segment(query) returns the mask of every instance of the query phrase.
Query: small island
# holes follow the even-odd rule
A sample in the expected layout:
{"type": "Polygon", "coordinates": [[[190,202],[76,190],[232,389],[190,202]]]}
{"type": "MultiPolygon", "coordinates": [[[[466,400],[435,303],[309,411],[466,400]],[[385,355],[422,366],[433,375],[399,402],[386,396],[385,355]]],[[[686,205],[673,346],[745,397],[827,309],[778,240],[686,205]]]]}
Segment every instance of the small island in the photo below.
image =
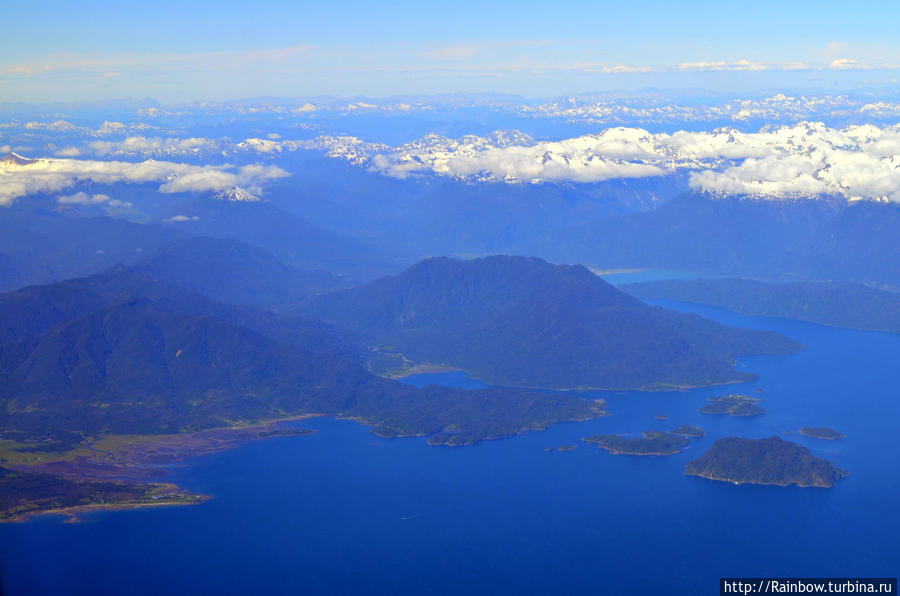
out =
{"type": "Polygon", "coordinates": [[[680,452],[682,448],[691,442],[686,438],[667,433],[656,431],[644,431],[641,438],[625,438],[619,435],[596,435],[582,439],[584,442],[597,444],[601,448],[615,454],[640,455],[645,456],[658,455],[671,455],[680,452]]]}
{"type": "Polygon", "coordinates": [[[800,434],[807,437],[824,440],[836,440],[846,437],[843,433],[827,427],[804,427],[799,429],[800,434]]]}
{"type": "Polygon", "coordinates": [[[717,440],[710,449],[699,458],[686,464],[686,474],[716,480],[740,484],[744,483],[783,486],[796,485],[802,487],[833,487],[836,481],[847,475],[847,471],[838,468],[830,461],[813,456],[807,448],[775,436],[765,439],[752,439],[728,437],[717,440]]]}
{"type": "Polygon", "coordinates": [[[565,445],[558,447],[558,451],[562,452],[573,451],[577,449],[577,445],[565,445]]]}
{"type": "Polygon", "coordinates": [[[669,416],[660,414],[662,415],[656,415],[655,418],[656,420],[661,421],[667,421],[670,419],[669,416]]]}
{"type": "Polygon", "coordinates": [[[730,394],[732,395],[710,397],[707,401],[711,402],[698,411],[705,414],[720,415],[727,414],[736,417],[744,417],[760,415],[765,413],[765,410],[756,403],[760,400],[743,394],[730,394]]]}
{"type": "Polygon", "coordinates": [[[705,431],[700,427],[692,425],[682,425],[668,432],[671,434],[687,438],[701,438],[705,436],[705,431]]]}

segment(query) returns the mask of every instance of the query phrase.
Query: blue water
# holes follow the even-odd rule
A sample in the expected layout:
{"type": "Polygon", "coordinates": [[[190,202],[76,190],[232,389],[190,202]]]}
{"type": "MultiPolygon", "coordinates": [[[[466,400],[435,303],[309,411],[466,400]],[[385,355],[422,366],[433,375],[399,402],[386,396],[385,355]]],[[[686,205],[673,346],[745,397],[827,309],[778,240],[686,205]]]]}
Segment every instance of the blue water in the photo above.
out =
{"type": "MultiPolygon", "coordinates": [[[[79,524],[64,524],[58,516],[0,528],[3,581],[6,594],[305,593],[538,594],[604,593],[613,594],[713,594],[720,576],[897,576],[900,558],[900,432],[900,395],[896,375],[900,336],[830,328],[794,321],[745,317],[706,307],[666,304],[746,327],[773,329],[802,341],[809,349],[793,356],[744,358],[739,365],[760,375],[759,382],[726,387],[724,392],[760,393],[767,415],[744,419],[701,415],[696,410],[723,388],[665,393],[604,393],[613,416],[462,448],[429,447],[422,438],[382,440],[354,422],[316,419],[301,422],[320,431],[310,437],[281,437],[190,460],[174,470],[174,480],[187,489],[215,496],[200,506],[87,514],[79,524]],[[723,436],[766,437],[810,425],[831,426],[848,435],[836,443],[789,436],[852,473],[831,490],[731,485],[682,475],[685,464],[723,436]],[[700,424],[709,434],[680,455],[659,458],[615,456],[584,444],[573,452],[545,452],[544,447],[578,443],[587,434],[674,428],[681,424],[700,424]],[[667,423],[654,420],[659,413],[672,417],[667,423]]],[[[459,372],[410,378],[410,382],[479,385],[459,372]]]]}

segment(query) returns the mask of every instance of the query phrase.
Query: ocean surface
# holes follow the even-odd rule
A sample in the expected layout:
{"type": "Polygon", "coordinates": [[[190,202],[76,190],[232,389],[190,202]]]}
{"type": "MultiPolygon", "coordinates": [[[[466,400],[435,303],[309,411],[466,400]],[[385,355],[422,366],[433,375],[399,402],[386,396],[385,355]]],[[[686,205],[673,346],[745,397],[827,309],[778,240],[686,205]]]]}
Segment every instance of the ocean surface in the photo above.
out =
{"type": "MultiPolygon", "coordinates": [[[[746,358],[738,366],[760,375],[758,382],[682,392],[596,392],[607,399],[612,416],[466,447],[429,447],[424,438],[382,440],[357,423],[323,418],[300,421],[299,426],[318,429],[313,436],[274,438],[186,461],[173,468],[172,479],[184,488],[215,497],[202,505],[86,514],[80,523],[66,524],[60,516],[45,516],[24,524],[0,526],[3,594],[496,594],[715,594],[719,576],[896,577],[900,571],[900,384],[898,378],[900,336],[825,327],[797,321],[738,316],[716,308],[656,302],[744,327],[772,329],[801,341],[809,349],[796,355],[746,358]],[[716,439],[724,436],[765,437],[789,432],[792,439],[851,472],[832,489],[738,486],[683,475],[685,463],[703,453],[716,439]],[[681,454],[665,457],[616,456],[582,443],[579,438],[598,433],[638,433],[648,429],[668,430],[682,424],[698,424],[708,432],[681,454]],[[768,414],[750,419],[698,414],[709,396],[735,392],[758,395],[768,414]],[[831,426],[848,436],[832,443],[795,434],[802,426],[831,426]],[[579,445],[574,452],[544,451],[564,445],[579,445]]],[[[460,373],[411,376],[407,382],[477,387],[483,384],[460,373]]]]}

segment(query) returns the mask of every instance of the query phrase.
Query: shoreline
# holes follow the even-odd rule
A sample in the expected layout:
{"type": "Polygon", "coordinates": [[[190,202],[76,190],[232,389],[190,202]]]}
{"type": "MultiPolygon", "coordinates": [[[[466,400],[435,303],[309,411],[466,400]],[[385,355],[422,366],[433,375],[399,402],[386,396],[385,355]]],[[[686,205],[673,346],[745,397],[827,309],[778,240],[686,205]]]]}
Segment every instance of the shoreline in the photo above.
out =
{"type": "Polygon", "coordinates": [[[447,365],[419,364],[403,370],[399,372],[389,373],[384,375],[385,378],[394,379],[401,379],[420,374],[434,374],[452,372],[467,372],[462,369],[447,365]]]}
{"type": "Polygon", "coordinates": [[[837,485],[834,483],[829,485],[819,484],[801,484],[797,482],[778,483],[774,482],[762,482],[751,480],[736,480],[728,478],[715,476],[705,473],[693,473],[685,471],[685,476],[692,476],[720,482],[726,482],[738,486],[742,485],[775,486],[785,488],[793,486],[800,488],[832,488],[837,485]]]}
{"type": "Polygon", "coordinates": [[[673,384],[657,383],[636,387],[613,387],[593,386],[557,387],[522,385],[516,385],[501,383],[496,383],[484,378],[476,376],[470,371],[451,365],[439,365],[422,363],[410,367],[398,372],[388,372],[378,375],[383,378],[394,379],[401,379],[420,374],[435,374],[451,372],[461,372],[466,374],[467,378],[482,382],[491,387],[496,387],[537,391],[578,392],[616,392],[614,393],[637,391],[651,393],[673,391],[685,392],[697,389],[730,385],[750,383],[758,380],[758,376],[753,373],[754,379],[733,379],[718,381],[710,381],[697,384],[673,384]]]}
{"type": "Polygon", "coordinates": [[[237,425],[171,435],[111,435],[93,440],[104,449],[72,457],[72,451],[57,453],[56,457],[35,463],[28,463],[7,466],[11,470],[27,474],[45,474],[80,483],[113,482],[147,489],[159,488],[166,490],[156,498],[139,497],[132,501],[105,503],[92,503],[44,509],[39,507],[0,519],[0,523],[26,522],[35,517],[47,514],[58,514],[68,516],[67,523],[77,522],[77,513],[99,510],[122,510],[156,507],[199,504],[209,500],[212,496],[186,492],[175,484],[163,480],[171,471],[168,466],[185,459],[227,450],[249,442],[282,436],[308,436],[316,433],[316,429],[290,428],[284,424],[304,419],[321,416],[321,414],[305,414],[263,421],[250,425],[237,425]]]}
{"type": "MultiPolygon", "coordinates": [[[[328,416],[338,420],[350,420],[369,428],[372,433],[381,438],[398,438],[427,437],[429,433],[392,433],[390,429],[379,428],[375,421],[366,417],[307,413],[245,424],[238,423],[231,426],[175,434],[157,435],[109,435],[98,437],[84,437],[90,451],[83,444],[71,450],[44,454],[40,460],[7,465],[8,469],[23,473],[51,475],[74,482],[117,482],[150,489],[162,485],[170,490],[165,494],[180,497],[173,500],[161,494],[159,502],[136,497],[135,502],[99,503],[44,509],[38,508],[16,514],[13,507],[8,511],[12,516],[5,521],[24,521],[46,513],[56,513],[76,517],[73,513],[98,509],[121,510],[153,506],[198,504],[212,497],[187,493],[174,484],[165,482],[173,464],[182,460],[223,451],[249,442],[280,436],[302,436],[315,434],[318,430],[292,427],[287,424],[309,418],[328,416]]],[[[494,435],[462,438],[457,442],[440,432],[426,441],[429,446],[462,447],[486,440],[510,438],[530,431],[545,430],[557,422],[580,422],[610,415],[603,399],[596,399],[589,413],[546,423],[534,423],[494,435]]]]}
{"type": "Polygon", "coordinates": [[[247,425],[236,425],[183,433],[159,435],[110,435],[94,439],[93,444],[101,448],[84,455],[72,455],[78,449],[59,453],[38,463],[9,464],[10,469],[26,472],[50,473],[76,480],[112,480],[135,481],[146,480],[150,477],[143,472],[150,471],[150,466],[163,465],[227,449],[247,442],[281,436],[302,436],[316,433],[315,429],[300,429],[282,428],[285,423],[322,416],[314,413],[267,420],[247,425]]]}
{"type": "Polygon", "coordinates": [[[77,523],[81,521],[76,514],[104,510],[115,511],[157,507],[178,506],[196,505],[210,500],[212,496],[188,493],[179,493],[187,497],[191,497],[191,500],[162,500],[150,502],[88,504],[42,510],[40,509],[28,511],[9,518],[0,519],[0,524],[9,523],[25,523],[36,517],[47,515],[56,515],[69,516],[62,523],[77,523]]]}

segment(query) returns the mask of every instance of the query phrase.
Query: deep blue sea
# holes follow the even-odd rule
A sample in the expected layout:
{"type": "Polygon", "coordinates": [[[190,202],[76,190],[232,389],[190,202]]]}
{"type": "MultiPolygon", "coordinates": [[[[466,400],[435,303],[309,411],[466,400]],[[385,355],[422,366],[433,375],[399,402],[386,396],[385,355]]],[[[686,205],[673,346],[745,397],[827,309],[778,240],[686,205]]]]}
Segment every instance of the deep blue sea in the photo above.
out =
{"type": "MultiPolygon", "coordinates": [[[[772,329],[802,341],[809,349],[796,355],[744,358],[738,365],[761,376],[756,383],[669,393],[596,393],[607,399],[612,416],[462,448],[429,447],[423,438],[382,440],[357,423],[322,418],[302,421],[301,426],[319,429],[314,436],[276,438],[189,460],[174,468],[173,479],[184,488],[214,496],[201,506],[87,514],[77,524],[64,524],[61,517],[45,517],[23,524],[0,526],[4,594],[352,594],[716,594],[719,576],[896,577],[900,571],[900,387],[900,336],[831,328],[795,321],[738,316],[715,308],[661,302],[743,327],[772,329]],[[852,473],[832,489],[737,486],[683,475],[684,466],[722,436],[767,437],[804,426],[830,426],[848,435],[831,443],[795,435],[787,436],[852,473]],[[585,435],[673,428],[682,424],[699,424],[709,433],[683,453],[667,457],[616,456],[579,442],[585,435]],[[708,396],[737,391],[757,395],[768,414],[746,419],[698,414],[708,396]],[[544,448],[578,443],[576,452],[544,452],[544,448]]],[[[409,382],[480,386],[460,373],[415,376],[409,382]]]]}

